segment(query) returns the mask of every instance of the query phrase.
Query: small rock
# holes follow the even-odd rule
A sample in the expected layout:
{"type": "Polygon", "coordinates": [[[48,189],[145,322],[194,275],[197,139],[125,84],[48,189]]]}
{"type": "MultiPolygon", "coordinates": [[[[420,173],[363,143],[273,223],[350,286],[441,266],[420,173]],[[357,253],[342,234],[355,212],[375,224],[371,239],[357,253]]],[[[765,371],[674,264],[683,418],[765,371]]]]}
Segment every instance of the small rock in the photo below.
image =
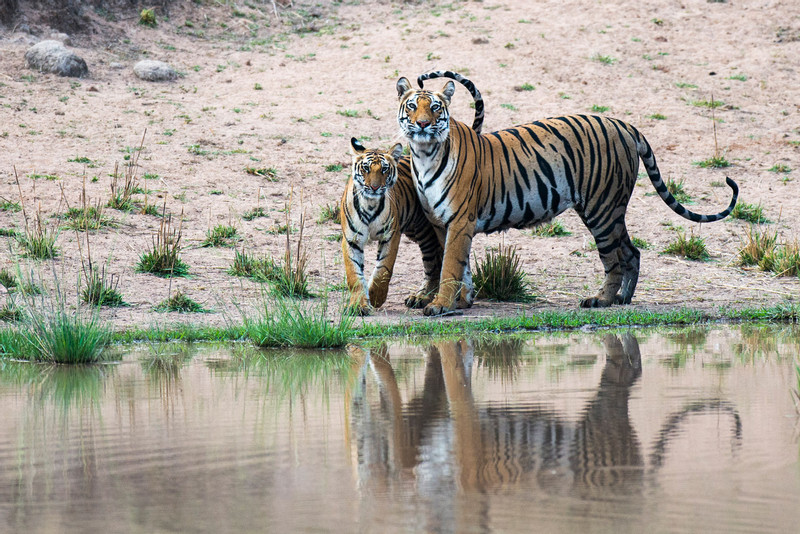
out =
{"type": "Polygon", "coordinates": [[[58,32],[54,32],[49,35],[51,40],[59,41],[66,46],[71,46],[72,42],[70,36],[64,33],[58,32]]]}
{"type": "Polygon", "coordinates": [[[125,64],[118,62],[111,62],[109,65],[110,68],[120,70],[118,69],[123,69],[125,68],[125,64]]]}
{"type": "Polygon", "coordinates": [[[177,78],[177,72],[168,64],[160,61],[152,60],[142,60],[135,64],[133,68],[135,74],[141,79],[148,81],[169,81],[177,78]]]}
{"type": "Polygon", "coordinates": [[[83,77],[88,75],[89,71],[86,63],[82,58],[67,50],[60,41],[50,40],[46,40],[38,43],[27,50],[25,54],[25,58],[30,68],[43,72],[47,72],[70,77],[83,77]]]}

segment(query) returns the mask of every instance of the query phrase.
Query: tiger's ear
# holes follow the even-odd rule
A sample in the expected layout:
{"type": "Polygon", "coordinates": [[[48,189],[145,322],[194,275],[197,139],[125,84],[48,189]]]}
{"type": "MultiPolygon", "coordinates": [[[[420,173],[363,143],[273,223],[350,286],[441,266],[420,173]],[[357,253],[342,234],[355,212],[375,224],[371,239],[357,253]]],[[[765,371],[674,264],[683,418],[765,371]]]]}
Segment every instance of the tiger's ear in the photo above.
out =
{"type": "Polygon", "coordinates": [[[455,85],[453,81],[448,81],[444,86],[441,93],[445,98],[449,105],[451,99],[455,92],[455,85]]]}
{"type": "Polygon", "coordinates": [[[402,76],[397,82],[396,87],[398,93],[398,97],[401,99],[408,92],[412,90],[412,87],[408,79],[402,76]]]}
{"type": "Polygon", "coordinates": [[[366,149],[356,138],[352,137],[350,141],[351,147],[351,152],[355,157],[362,153],[366,151],[366,149]]]}
{"type": "Polygon", "coordinates": [[[403,150],[403,145],[400,143],[398,143],[392,147],[390,153],[394,160],[397,161],[402,156],[403,150]]]}

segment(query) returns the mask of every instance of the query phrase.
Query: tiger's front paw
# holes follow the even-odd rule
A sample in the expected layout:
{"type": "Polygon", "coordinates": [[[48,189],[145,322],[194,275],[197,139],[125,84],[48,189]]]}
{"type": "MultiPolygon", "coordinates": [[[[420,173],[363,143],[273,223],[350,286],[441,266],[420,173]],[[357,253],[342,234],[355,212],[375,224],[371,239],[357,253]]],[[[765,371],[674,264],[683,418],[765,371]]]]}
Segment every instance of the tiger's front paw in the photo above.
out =
{"type": "Polygon", "coordinates": [[[445,314],[450,312],[454,310],[455,306],[448,306],[444,304],[437,298],[423,309],[423,315],[428,316],[436,316],[445,314]]]}
{"type": "Polygon", "coordinates": [[[612,301],[603,299],[595,296],[581,300],[580,305],[581,308],[601,308],[608,307],[612,305],[612,301]]]}
{"type": "Polygon", "coordinates": [[[351,298],[349,304],[344,308],[344,313],[355,316],[366,316],[370,315],[373,309],[366,297],[362,295],[360,298],[351,298]]]}
{"type": "Polygon", "coordinates": [[[420,309],[425,307],[432,301],[431,297],[423,293],[411,293],[405,300],[405,304],[408,308],[415,309],[420,309]]]}
{"type": "Polygon", "coordinates": [[[372,313],[373,309],[370,305],[362,306],[349,304],[349,305],[345,307],[344,312],[346,315],[357,316],[362,316],[360,317],[368,316],[372,313]]]}

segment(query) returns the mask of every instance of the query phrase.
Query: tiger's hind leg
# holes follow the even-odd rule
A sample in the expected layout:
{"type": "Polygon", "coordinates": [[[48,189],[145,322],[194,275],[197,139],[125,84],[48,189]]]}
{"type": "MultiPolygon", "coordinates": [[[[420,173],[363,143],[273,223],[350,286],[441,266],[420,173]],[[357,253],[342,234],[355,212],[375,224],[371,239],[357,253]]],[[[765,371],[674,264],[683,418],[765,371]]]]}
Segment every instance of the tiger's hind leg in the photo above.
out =
{"type": "Polygon", "coordinates": [[[620,251],[621,258],[624,272],[620,291],[615,300],[617,304],[630,304],[636,288],[638,280],[640,265],[640,252],[631,242],[630,237],[626,231],[621,240],[622,244],[620,251]]]}
{"type": "Polygon", "coordinates": [[[417,309],[423,308],[432,301],[439,288],[439,279],[441,270],[443,251],[435,232],[428,232],[425,236],[420,239],[418,243],[422,257],[424,272],[424,280],[418,289],[410,294],[405,300],[405,304],[408,308],[417,309]]]}
{"type": "Polygon", "coordinates": [[[623,216],[610,223],[610,227],[593,228],[587,222],[587,225],[595,238],[599,255],[605,269],[605,278],[603,286],[596,296],[583,299],[580,303],[581,307],[587,308],[606,307],[616,303],[624,302],[626,296],[629,304],[638,278],[638,251],[630,242],[625,225],[623,216]],[[617,295],[624,282],[628,282],[627,291],[621,295],[617,295]],[[628,263],[635,259],[635,269],[631,270],[628,263]]]}

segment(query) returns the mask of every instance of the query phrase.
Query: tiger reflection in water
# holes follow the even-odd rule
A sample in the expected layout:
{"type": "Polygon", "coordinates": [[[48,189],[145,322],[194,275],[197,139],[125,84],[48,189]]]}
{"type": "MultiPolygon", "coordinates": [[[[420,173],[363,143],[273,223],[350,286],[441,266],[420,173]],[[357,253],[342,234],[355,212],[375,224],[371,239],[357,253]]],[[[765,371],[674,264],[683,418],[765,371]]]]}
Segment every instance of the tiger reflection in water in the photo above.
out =
{"type": "MultiPolygon", "coordinates": [[[[354,399],[352,416],[360,484],[374,491],[387,492],[396,484],[404,485],[412,479],[422,493],[441,496],[457,490],[482,492],[531,483],[548,493],[569,494],[585,499],[606,498],[610,495],[636,493],[641,490],[644,471],[644,463],[639,442],[628,418],[628,400],[631,387],[641,374],[641,359],[637,340],[632,335],[608,336],[604,339],[607,357],[597,393],[586,405],[578,422],[568,421],[553,410],[535,405],[509,407],[498,404],[476,406],[471,389],[471,372],[475,355],[474,347],[466,341],[434,343],[427,351],[424,383],[421,393],[404,405],[385,346],[368,352],[357,347],[350,350],[363,365],[362,385],[366,385],[368,372],[378,385],[380,401],[372,404],[358,394],[354,399]]],[[[513,340],[509,345],[492,347],[492,353],[498,355],[506,372],[513,374],[515,346],[513,340]]]]}

